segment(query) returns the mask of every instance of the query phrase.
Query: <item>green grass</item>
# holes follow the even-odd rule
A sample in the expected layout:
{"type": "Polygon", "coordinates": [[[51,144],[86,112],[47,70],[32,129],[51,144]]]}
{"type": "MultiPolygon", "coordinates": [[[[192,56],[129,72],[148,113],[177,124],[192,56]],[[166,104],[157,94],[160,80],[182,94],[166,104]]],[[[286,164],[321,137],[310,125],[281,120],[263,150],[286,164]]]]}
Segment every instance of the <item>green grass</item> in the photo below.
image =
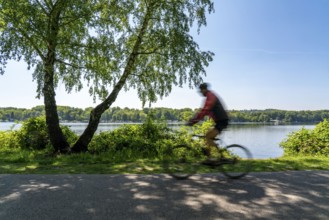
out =
{"type": "MultiPolygon", "coordinates": [[[[112,153],[105,153],[101,155],[92,155],[88,153],[68,155],[60,155],[54,156],[48,155],[43,151],[37,151],[17,150],[0,150],[0,173],[3,174],[155,174],[164,173],[162,166],[161,161],[157,159],[134,159],[123,161],[120,154],[118,158],[112,153]]],[[[307,156],[303,157],[284,157],[273,159],[258,159],[252,161],[253,167],[252,172],[271,172],[293,170],[329,170],[329,157],[316,157],[307,156]]],[[[214,170],[207,168],[203,168],[200,173],[214,172],[214,170]]]]}

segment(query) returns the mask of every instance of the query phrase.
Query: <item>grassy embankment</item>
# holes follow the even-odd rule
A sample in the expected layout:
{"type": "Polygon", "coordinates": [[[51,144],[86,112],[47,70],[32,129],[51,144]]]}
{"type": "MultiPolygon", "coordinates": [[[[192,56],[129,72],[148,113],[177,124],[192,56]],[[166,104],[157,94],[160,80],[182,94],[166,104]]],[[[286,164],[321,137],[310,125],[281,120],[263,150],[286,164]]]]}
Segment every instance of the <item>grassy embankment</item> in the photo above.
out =
{"type": "MultiPolygon", "coordinates": [[[[160,159],[156,159],[163,157],[163,150],[168,146],[175,144],[184,144],[184,143],[199,145],[204,145],[200,142],[192,141],[188,131],[173,132],[164,124],[158,123],[154,123],[151,119],[140,125],[127,125],[113,131],[96,135],[90,144],[90,149],[94,154],[89,153],[65,155],[50,155],[48,146],[49,142],[46,130],[45,118],[36,118],[26,121],[20,130],[8,132],[0,132],[0,174],[32,174],[36,173],[41,174],[81,174],[85,173],[92,174],[125,174],[129,173],[138,174],[164,173],[160,159]]],[[[329,145],[328,141],[329,133],[329,121],[325,120],[324,122],[318,124],[314,130],[309,130],[303,129],[288,136],[288,139],[282,142],[286,155],[328,155],[329,145]]],[[[286,156],[284,157],[269,159],[256,159],[252,161],[253,165],[252,172],[266,172],[296,170],[329,170],[329,156],[286,156]]],[[[205,122],[201,126],[194,129],[192,133],[203,134],[212,125],[205,122]]],[[[74,133],[67,128],[63,128],[68,138],[69,142],[74,143],[77,137],[74,133]]],[[[217,172],[209,168],[202,168],[201,173],[217,172]]]]}
{"type": "MultiPolygon", "coordinates": [[[[163,169],[159,160],[144,159],[140,159],[128,161],[124,161],[120,159],[115,159],[107,153],[100,155],[92,155],[88,153],[71,155],[46,156],[44,152],[40,151],[14,150],[2,150],[0,153],[0,174],[129,174],[156,174],[163,173],[163,169]]],[[[257,159],[253,160],[253,167],[252,172],[266,172],[294,170],[329,170],[329,157],[280,157],[282,158],[268,159],[257,159]]],[[[200,173],[214,172],[214,170],[205,168],[200,173]]]]}

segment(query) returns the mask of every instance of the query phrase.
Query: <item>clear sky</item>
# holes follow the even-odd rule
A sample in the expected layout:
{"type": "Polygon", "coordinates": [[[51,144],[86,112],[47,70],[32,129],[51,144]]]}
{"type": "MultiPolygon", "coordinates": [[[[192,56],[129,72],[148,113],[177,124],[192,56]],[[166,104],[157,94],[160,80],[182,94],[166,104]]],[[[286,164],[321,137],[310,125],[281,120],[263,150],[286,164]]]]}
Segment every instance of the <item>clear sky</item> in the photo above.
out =
{"type": "MultiPolygon", "coordinates": [[[[203,80],[210,83],[212,89],[216,91],[226,103],[228,109],[265,109],[272,108],[286,110],[314,110],[329,109],[329,0],[215,0],[215,13],[207,16],[208,20],[207,26],[202,28],[200,35],[192,34],[203,50],[212,50],[215,54],[214,60],[207,69],[207,75],[203,80]]],[[[34,106],[43,104],[43,100],[35,99],[36,93],[36,83],[32,81],[31,71],[27,71],[25,63],[10,62],[4,75],[0,75],[0,107],[19,107],[30,108],[34,106]]],[[[174,88],[171,95],[160,100],[151,106],[158,107],[182,108],[186,107],[196,108],[201,106],[203,99],[195,90],[191,90],[187,88],[174,88]]],[[[97,105],[85,90],[67,95],[63,85],[59,85],[56,96],[57,104],[83,108],[97,105]]],[[[134,91],[126,93],[122,91],[113,106],[136,108],[142,107],[134,91]]]]}

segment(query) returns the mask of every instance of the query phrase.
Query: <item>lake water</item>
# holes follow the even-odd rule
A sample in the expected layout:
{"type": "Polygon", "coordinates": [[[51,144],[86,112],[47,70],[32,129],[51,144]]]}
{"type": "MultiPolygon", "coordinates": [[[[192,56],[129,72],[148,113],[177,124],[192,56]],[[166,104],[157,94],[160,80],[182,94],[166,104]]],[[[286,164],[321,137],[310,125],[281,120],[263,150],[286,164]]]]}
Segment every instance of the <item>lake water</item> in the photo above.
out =
{"type": "MultiPolygon", "coordinates": [[[[231,125],[227,130],[222,133],[221,137],[225,144],[240,144],[246,146],[252,153],[254,158],[274,158],[282,156],[283,150],[279,147],[279,143],[286,138],[289,133],[299,130],[303,127],[307,129],[312,129],[316,126],[312,125],[231,125]]],[[[87,125],[86,123],[62,123],[65,125],[69,126],[72,130],[78,134],[81,134],[87,125]]],[[[100,123],[97,132],[112,130],[121,126],[123,124],[117,123],[100,123]]],[[[3,130],[18,129],[21,125],[8,122],[0,122],[0,131],[3,130]]]]}

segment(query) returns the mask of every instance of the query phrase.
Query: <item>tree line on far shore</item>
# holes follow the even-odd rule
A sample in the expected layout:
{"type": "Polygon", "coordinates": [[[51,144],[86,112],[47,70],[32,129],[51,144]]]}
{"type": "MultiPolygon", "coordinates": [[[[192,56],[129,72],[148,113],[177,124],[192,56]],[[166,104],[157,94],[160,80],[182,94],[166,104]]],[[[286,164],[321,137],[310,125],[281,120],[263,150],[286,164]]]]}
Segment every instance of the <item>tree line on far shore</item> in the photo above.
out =
{"type": "MultiPolygon", "coordinates": [[[[294,111],[270,109],[264,110],[229,110],[231,122],[238,123],[244,123],[248,122],[259,123],[269,123],[274,121],[282,123],[317,123],[329,118],[329,110],[303,111],[294,111]]],[[[140,109],[128,108],[112,107],[105,111],[101,118],[101,122],[145,122],[147,115],[152,114],[155,119],[159,119],[167,121],[184,122],[190,118],[196,113],[198,109],[185,108],[181,109],[163,108],[148,108],[140,109]]],[[[23,121],[33,117],[45,115],[44,106],[37,106],[30,109],[10,107],[0,108],[0,121],[4,122],[15,121],[23,121]]],[[[88,122],[90,115],[91,107],[85,109],[66,106],[58,106],[58,111],[59,119],[63,122],[88,122]]]]}

